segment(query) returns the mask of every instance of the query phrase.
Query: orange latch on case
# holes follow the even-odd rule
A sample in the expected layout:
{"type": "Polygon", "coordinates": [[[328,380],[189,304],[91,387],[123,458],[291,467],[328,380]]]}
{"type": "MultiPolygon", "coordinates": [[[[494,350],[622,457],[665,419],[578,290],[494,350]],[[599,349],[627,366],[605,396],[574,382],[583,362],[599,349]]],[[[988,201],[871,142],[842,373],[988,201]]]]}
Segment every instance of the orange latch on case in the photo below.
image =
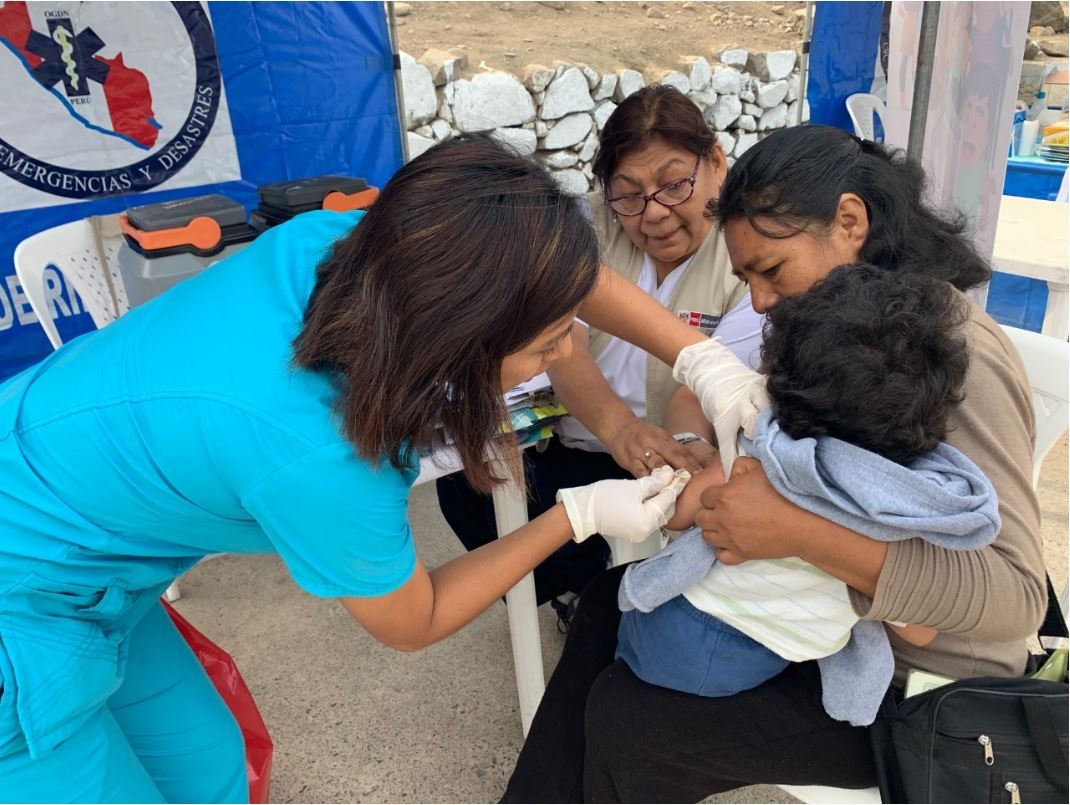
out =
{"type": "Polygon", "coordinates": [[[352,194],[346,194],[339,191],[332,191],[324,196],[321,209],[338,212],[342,212],[367,208],[376,200],[379,194],[379,190],[373,186],[352,194]]]}
{"type": "Polygon", "coordinates": [[[126,214],[119,217],[122,232],[137,242],[144,251],[154,251],[185,246],[191,246],[202,251],[210,251],[219,246],[222,234],[218,221],[206,216],[195,217],[184,227],[153,231],[143,231],[131,225],[126,214]]]}

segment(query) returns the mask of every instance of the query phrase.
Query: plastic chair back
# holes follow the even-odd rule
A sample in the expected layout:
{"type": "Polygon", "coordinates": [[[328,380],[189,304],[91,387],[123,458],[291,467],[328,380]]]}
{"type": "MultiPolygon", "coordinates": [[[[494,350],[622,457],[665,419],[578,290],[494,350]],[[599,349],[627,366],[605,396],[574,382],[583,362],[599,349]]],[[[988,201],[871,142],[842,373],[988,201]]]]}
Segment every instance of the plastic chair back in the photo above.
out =
{"type": "Polygon", "coordinates": [[[1070,422],[1070,344],[1056,338],[1004,325],[1003,329],[1013,343],[1022,359],[1032,389],[1036,423],[1036,440],[1033,469],[1033,486],[1037,486],[1043,459],[1067,430],[1070,422]]]}
{"type": "Polygon", "coordinates": [[[879,97],[866,93],[857,93],[849,96],[846,100],[846,105],[857,137],[875,142],[874,121],[874,114],[880,120],[882,131],[886,131],[885,116],[884,118],[885,104],[879,97]]]}
{"type": "Polygon", "coordinates": [[[53,347],[57,348],[63,343],[55,324],[55,299],[59,296],[61,288],[56,272],[57,268],[81,299],[85,308],[98,328],[110,323],[130,308],[119,272],[113,268],[115,254],[121,246],[121,241],[99,238],[91,220],[83,219],[42,231],[23,240],[16,248],[14,254],[15,273],[32,308],[53,347]]]}

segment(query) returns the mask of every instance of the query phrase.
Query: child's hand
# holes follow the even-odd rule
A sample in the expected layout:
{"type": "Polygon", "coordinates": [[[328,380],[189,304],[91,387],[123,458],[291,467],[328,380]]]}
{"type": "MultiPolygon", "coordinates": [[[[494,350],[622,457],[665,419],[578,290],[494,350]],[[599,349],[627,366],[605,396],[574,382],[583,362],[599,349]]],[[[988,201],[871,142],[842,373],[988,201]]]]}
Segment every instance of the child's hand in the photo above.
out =
{"type": "Polygon", "coordinates": [[[934,640],[938,633],[936,629],[915,624],[904,624],[888,623],[888,627],[909,643],[919,646],[926,646],[934,640]]]}

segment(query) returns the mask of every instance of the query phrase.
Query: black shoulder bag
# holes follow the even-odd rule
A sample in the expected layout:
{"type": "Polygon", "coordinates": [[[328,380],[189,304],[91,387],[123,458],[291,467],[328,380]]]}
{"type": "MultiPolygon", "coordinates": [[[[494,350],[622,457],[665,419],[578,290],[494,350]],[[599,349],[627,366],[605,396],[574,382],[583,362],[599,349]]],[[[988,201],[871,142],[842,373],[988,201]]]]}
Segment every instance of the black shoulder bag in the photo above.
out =
{"type": "MultiPolygon", "coordinates": [[[[870,730],[881,798],[886,803],[1070,803],[1068,784],[1068,684],[1023,677],[983,677],[960,680],[905,699],[900,692],[890,689],[870,730]]],[[[1049,606],[1040,635],[1067,638],[1067,628],[1049,578],[1048,583],[1049,606]]]]}

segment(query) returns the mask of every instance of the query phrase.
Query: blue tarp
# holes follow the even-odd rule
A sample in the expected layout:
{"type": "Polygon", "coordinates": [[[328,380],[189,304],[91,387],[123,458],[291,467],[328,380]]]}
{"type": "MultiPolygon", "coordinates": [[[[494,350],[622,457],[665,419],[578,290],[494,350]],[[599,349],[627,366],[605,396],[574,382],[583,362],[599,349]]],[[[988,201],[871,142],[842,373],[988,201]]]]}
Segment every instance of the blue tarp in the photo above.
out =
{"type": "Polygon", "coordinates": [[[883,2],[817,2],[815,8],[808,68],[807,93],[811,122],[835,126],[850,131],[854,130],[845,106],[846,98],[851,94],[871,91],[880,42],[883,2]]]}
{"type": "MultiPolygon", "coordinates": [[[[392,54],[383,3],[213,2],[208,4],[218,59],[240,166],[240,180],[160,192],[154,191],[13,211],[0,215],[0,366],[0,380],[35,362],[52,350],[14,278],[12,256],[15,246],[30,234],[87,216],[119,212],[131,206],[217,192],[240,201],[250,210],[256,206],[256,187],[261,184],[322,174],[362,176],[371,184],[381,187],[402,163],[401,133],[395,93],[392,54]]],[[[85,313],[56,321],[61,334],[66,339],[93,327],[85,313]]],[[[178,15],[198,14],[199,3],[173,3],[178,15]]],[[[138,53],[139,42],[126,41],[127,52],[138,53]]],[[[114,3],[115,14],[123,14],[123,4],[114,3]]]]}

